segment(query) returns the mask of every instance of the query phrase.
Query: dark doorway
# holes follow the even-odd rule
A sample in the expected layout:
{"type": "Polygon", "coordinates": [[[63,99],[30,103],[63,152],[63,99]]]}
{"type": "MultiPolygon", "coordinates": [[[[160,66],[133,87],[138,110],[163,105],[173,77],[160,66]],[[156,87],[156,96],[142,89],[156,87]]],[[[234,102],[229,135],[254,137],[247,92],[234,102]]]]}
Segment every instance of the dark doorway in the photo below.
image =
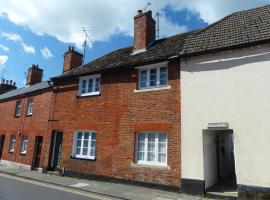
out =
{"type": "Polygon", "coordinates": [[[205,186],[207,194],[210,194],[211,192],[235,196],[237,193],[237,187],[235,171],[234,145],[233,134],[233,130],[229,129],[221,130],[213,130],[207,129],[209,130],[204,130],[203,141],[204,147],[203,145],[204,151],[203,149],[204,157],[204,170],[205,186]]]}
{"type": "Polygon", "coordinates": [[[4,144],[5,135],[1,135],[0,138],[0,160],[2,157],[2,155],[4,144]]]}
{"type": "Polygon", "coordinates": [[[61,132],[56,132],[56,131],[52,133],[51,140],[50,157],[49,161],[49,165],[48,170],[52,170],[53,171],[59,168],[60,164],[62,151],[62,147],[63,133],[61,132]]]}
{"type": "Polygon", "coordinates": [[[36,136],[35,140],[35,144],[33,158],[32,169],[37,169],[39,168],[41,155],[42,145],[43,137],[41,136],[36,136]]]}

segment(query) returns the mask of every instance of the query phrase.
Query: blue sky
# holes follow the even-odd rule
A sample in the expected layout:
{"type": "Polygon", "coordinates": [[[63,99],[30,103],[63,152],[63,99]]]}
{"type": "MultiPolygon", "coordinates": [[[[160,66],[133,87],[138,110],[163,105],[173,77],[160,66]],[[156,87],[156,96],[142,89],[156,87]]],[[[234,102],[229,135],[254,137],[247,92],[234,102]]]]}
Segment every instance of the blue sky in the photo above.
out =
{"type": "MultiPolygon", "coordinates": [[[[63,56],[69,45],[74,45],[78,51],[82,52],[82,44],[84,39],[84,35],[81,29],[82,26],[87,27],[92,41],[86,52],[86,63],[109,52],[119,48],[129,46],[133,44],[133,17],[138,9],[143,9],[149,1],[143,0],[116,0],[112,1],[106,0],[65,0],[57,0],[59,1],[47,0],[44,4],[34,0],[26,0],[24,6],[19,5],[17,0],[10,0],[8,1],[0,0],[0,77],[7,79],[11,79],[16,82],[18,87],[23,87],[27,69],[33,64],[38,64],[44,71],[44,75],[43,80],[47,80],[51,77],[62,74],[63,56]]],[[[224,2],[217,0],[204,0],[200,1],[184,0],[152,0],[151,5],[147,8],[153,10],[154,15],[158,10],[161,14],[160,21],[161,37],[164,37],[206,26],[232,12],[260,6],[267,4],[269,0],[228,0],[224,2]]]]}

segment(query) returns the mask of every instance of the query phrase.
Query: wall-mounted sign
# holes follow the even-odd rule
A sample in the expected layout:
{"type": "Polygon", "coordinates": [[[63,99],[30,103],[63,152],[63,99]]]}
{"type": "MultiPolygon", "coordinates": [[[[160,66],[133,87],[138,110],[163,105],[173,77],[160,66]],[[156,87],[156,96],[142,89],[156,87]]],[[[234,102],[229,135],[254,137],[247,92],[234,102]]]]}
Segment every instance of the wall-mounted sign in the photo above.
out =
{"type": "Polygon", "coordinates": [[[228,122],[218,122],[214,123],[208,123],[208,128],[229,128],[229,126],[228,122]]]}

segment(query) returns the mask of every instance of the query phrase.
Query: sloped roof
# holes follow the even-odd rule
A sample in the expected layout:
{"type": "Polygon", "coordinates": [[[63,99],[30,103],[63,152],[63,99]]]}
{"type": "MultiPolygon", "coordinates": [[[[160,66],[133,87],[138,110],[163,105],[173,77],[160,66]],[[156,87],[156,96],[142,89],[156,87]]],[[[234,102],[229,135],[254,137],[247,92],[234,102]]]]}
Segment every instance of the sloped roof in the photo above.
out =
{"type": "Polygon", "coordinates": [[[113,68],[124,67],[128,67],[147,64],[158,61],[162,61],[166,60],[171,57],[177,55],[182,49],[185,39],[189,35],[194,32],[184,33],[180,34],[170,37],[158,40],[157,40],[145,51],[137,54],[133,54],[133,48],[132,46],[125,48],[119,49],[103,56],[95,60],[88,63],[89,64],[82,65],[67,72],[55,78],[59,78],[64,77],[80,75],[89,73],[113,68]]]}
{"type": "Polygon", "coordinates": [[[217,22],[210,25],[194,34],[186,39],[184,47],[182,51],[181,50],[181,55],[187,55],[192,54],[205,53],[211,51],[227,49],[235,47],[243,47],[254,44],[258,43],[262,43],[270,40],[270,5],[244,11],[237,12],[230,15],[224,18],[217,22]]]}
{"type": "Polygon", "coordinates": [[[22,95],[31,93],[46,89],[50,88],[52,86],[47,82],[49,81],[46,81],[32,85],[28,87],[21,88],[14,90],[8,92],[1,95],[0,96],[0,101],[3,100],[8,99],[13,97],[22,95]]]}

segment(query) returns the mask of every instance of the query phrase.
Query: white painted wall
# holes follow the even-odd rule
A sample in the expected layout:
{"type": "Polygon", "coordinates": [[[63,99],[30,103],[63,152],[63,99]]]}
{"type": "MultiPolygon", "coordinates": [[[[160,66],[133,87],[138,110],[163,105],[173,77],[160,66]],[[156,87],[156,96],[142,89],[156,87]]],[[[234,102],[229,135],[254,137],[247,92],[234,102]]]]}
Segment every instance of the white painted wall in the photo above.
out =
{"type": "Polygon", "coordinates": [[[257,48],[233,51],[214,55],[191,57],[181,61],[181,104],[182,152],[182,178],[197,179],[204,180],[203,157],[203,138],[202,129],[207,129],[207,123],[214,122],[228,122],[230,127],[234,132],[235,148],[236,170],[237,180],[238,184],[251,185],[266,187],[270,187],[270,45],[257,47],[257,48]]]}

